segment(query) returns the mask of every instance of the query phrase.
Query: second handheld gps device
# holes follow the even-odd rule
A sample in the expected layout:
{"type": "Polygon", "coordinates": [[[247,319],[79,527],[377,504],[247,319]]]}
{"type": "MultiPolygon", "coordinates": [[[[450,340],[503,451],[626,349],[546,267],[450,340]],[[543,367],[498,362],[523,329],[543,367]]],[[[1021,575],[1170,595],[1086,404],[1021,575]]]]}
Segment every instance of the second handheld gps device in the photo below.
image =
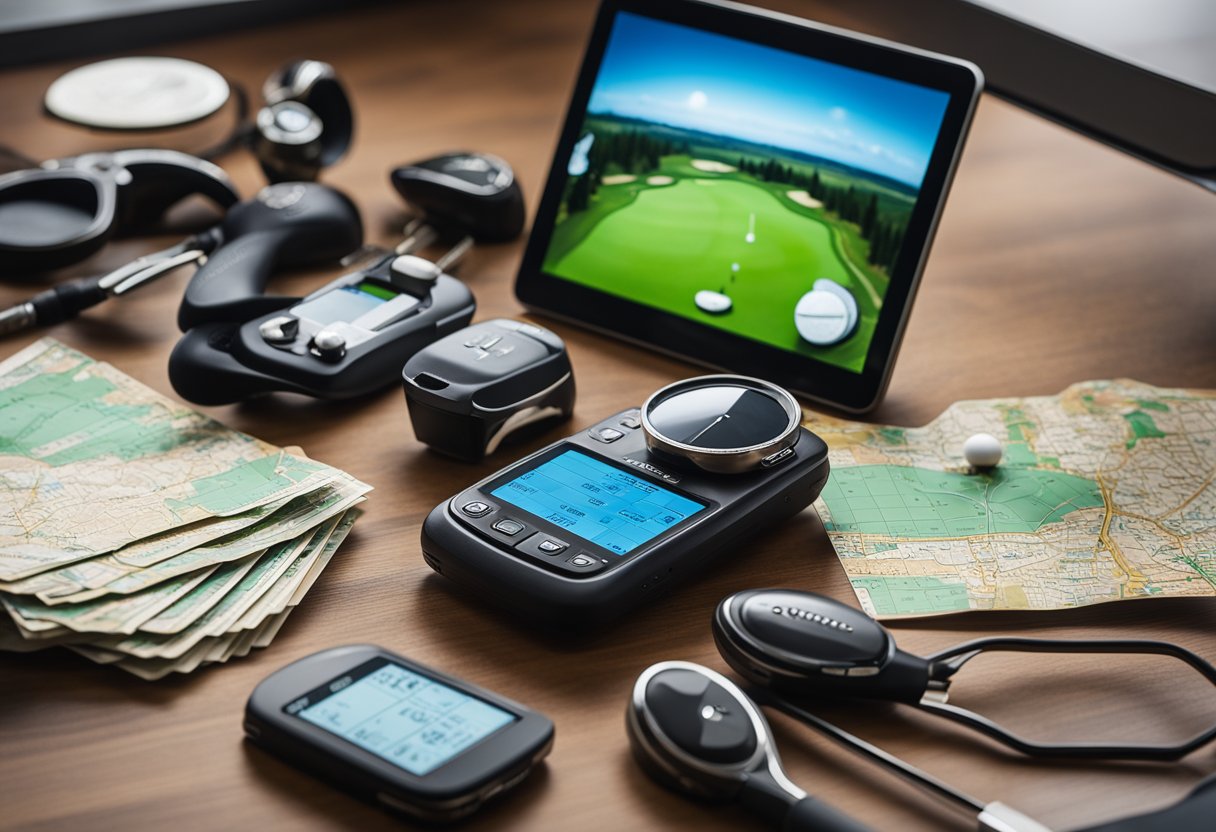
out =
{"type": "Polygon", "coordinates": [[[315,183],[283,183],[265,188],[256,198],[234,208],[219,228],[226,241],[190,280],[179,313],[179,325],[186,333],[170,355],[169,376],[175,390],[185,399],[201,405],[227,404],[274,391],[294,392],[332,400],[364,395],[396,382],[404,362],[420,348],[470,322],[476,303],[469,289],[437,264],[409,254],[386,254],[363,269],[343,275],[304,298],[262,295],[274,268],[336,258],[357,248],[363,235],[357,209],[340,193],[315,183]]]}
{"type": "Polygon", "coordinates": [[[436,507],[423,523],[422,548],[427,563],[437,572],[521,616],[577,626],[607,622],[704,568],[708,561],[802,510],[817,497],[830,472],[825,442],[801,426],[801,410],[788,392],[764,381],[738,376],[707,376],[675,383],[653,394],[641,409],[627,409],[533,454],[479,482],[436,507]]]}
{"type": "Polygon", "coordinates": [[[551,749],[555,727],[548,718],[518,703],[375,646],[357,645],[326,649],[282,668],[256,686],[246,705],[244,728],[250,740],[297,766],[393,812],[428,821],[453,821],[475,811],[487,800],[519,783],[551,749]]]}

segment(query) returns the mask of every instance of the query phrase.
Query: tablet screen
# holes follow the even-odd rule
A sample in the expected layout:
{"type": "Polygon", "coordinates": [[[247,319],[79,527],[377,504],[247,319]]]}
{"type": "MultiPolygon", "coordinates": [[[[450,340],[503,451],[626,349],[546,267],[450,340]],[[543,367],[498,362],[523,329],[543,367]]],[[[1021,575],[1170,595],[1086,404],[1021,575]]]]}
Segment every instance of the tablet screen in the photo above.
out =
{"type": "Polygon", "coordinates": [[[547,274],[857,374],[862,373],[894,269],[950,102],[948,93],[760,44],[623,11],[616,14],[571,153],[564,159],[566,178],[541,268],[547,274]]]}

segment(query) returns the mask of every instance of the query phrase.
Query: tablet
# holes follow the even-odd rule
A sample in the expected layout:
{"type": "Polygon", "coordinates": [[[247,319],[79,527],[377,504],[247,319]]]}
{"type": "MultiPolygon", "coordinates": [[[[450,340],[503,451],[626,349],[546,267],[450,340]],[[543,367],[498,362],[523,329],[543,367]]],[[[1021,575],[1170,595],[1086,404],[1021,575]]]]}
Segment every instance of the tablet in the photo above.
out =
{"type": "Polygon", "coordinates": [[[600,8],[516,283],[516,296],[528,307],[705,365],[769,379],[813,399],[854,413],[876,406],[885,390],[929,246],[981,87],[982,75],[970,63],[736,4],[690,0],[606,0],[600,8]]]}

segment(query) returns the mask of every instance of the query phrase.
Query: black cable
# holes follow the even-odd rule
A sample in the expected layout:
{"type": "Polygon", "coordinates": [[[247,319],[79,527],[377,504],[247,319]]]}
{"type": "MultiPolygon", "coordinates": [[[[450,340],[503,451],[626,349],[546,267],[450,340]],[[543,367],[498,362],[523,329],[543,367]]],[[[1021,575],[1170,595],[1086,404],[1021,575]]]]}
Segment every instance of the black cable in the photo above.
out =
{"type": "Polygon", "coordinates": [[[807,710],[764,689],[753,688],[747,692],[758,702],[774,708],[794,718],[836,742],[883,766],[938,796],[978,813],[985,811],[986,805],[977,799],[941,781],[901,759],[813,714],[807,710]]]}
{"type": "MultiPolygon", "coordinates": [[[[927,657],[930,679],[944,687],[965,663],[985,651],[1048,653],[1139,654],[1168,656],[1183,661],[1216,686],[1216,668],[1193,652],[1172,643],[1149,640],[1068,640],[996,637],[975,640],[958,645],[927,657]]],[[[991,720],[967,709],[923,698],[915,707],[942,717],[977,731],[1028,756],[1059,758],[1164,761],[1178,760],[1216,739],[1216,725],[1182,742],[1171,745],[1087,743],[1046,743],[1033,741],[1009,732],[991,720]]]]}
{"type": "Polygon", "coordinates": [[[236,110],[234,125],[227,135],[216,144],[193,155],[208,161],[212,160],[248,143],[255,129],[253,122],[248,120],[249,112],[249,102],[247,93],[242,85],[230,79],[226,79],[234,97],[236,110]]]}

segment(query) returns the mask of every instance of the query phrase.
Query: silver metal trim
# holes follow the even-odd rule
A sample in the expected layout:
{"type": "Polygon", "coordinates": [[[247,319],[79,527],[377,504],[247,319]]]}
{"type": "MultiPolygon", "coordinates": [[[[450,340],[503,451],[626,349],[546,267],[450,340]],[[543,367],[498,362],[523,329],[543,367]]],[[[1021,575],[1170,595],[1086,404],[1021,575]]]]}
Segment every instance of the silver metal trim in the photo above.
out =
{"type": "Polygon", "coordinates": [[[779,757],[768,723],[750,698],[729,679],[701,665],[683,661],[664,661],[652,665],[641,673],[635,683],[628,715],[633,736],[646,748],[648,758],[679,782],[689,780],[687,771],[680,771],[671,764],[672,759],[694,772],[721,783],[742,786],[746,781],[746,775],[765,768],[778,786],[795,800],[804,799],[808,794],[790,781],[781,766],[779,757]],[[652,678],[662,672],[673,669],[686,670],[703,675],[726,690],[736,698],[751,722],[757,738],[756,748],[746,761],[732,765],[708,763],[688,754],[671,742],[657,726],[645,702],[646,689],[652,678]]]}
{"type": "Polygon", "coordinates": [[[772,455],[795,445],[798,439],[802,415],[801,407],[791,393],[776,384],[752,377],[732,374],[720,374],[689,378],[667,385],[651,394],[643,404],[639,414],[648,449],[688,460],[701,469],[715,473],[737,473],[754,470],[772,455]],[[712,386],[736,386],[768,393],[785,409],[788,418],[786,426],[780,434],[765,442],[750,446],[726,449],[700,447],[675,440],[662,434],[650,421],[649,412],[658,399],[680,392],[679,388],[695,389],[712,386]]]}

